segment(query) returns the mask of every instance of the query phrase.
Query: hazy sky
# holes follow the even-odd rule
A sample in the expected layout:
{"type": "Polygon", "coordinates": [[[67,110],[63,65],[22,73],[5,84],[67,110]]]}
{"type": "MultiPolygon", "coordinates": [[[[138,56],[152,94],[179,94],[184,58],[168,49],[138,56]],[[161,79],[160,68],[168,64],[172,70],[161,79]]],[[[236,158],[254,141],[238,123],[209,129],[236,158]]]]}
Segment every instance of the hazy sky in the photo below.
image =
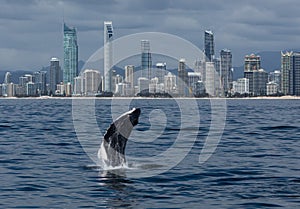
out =
{"type": "Polygon", "coordinates": [[[104,0],[0,0],[0,70],[23,70],[27,69],[38,70],[43,66],[48,66],[50,58],[54,56],[62,59],[63,43],[62,23],[63,18],[68,25],[77,27],[78,32],[79,60],[86,60],[99,48],[103,45],[103,20],[113,20],[115,38],[139,32],[163,32],[177,35],[190,41],[201,49],[203,48],[203,36],[204,30],[209,29],[214,31],[215,37],[216,53],[224,47],[232,50],[235,65],[241,65],[245,54],[262,51],[284,50],[290,48],[300,48],[300,0],[257,0],[247,1],[228,0],[224,1],[214,0],[104,0]]]}

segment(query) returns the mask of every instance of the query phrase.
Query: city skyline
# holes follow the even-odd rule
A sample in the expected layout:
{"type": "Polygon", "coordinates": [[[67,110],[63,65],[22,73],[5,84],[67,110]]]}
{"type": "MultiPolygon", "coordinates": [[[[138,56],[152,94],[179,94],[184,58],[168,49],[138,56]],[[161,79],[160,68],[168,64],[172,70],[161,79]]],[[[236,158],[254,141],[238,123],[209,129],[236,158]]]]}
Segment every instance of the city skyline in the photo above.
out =
{"type": "Polygon", "coordinates": [[[297,48],[295,44],[300,41],[297,19],[300,16],[296,10],[299,1],[290,1],[288,5],[283,1],[267,1],[256,3],[252,1],[248,3],[244,1],[235,2],[231,1],[221,4],[215,1],[206,2],[202,1],[164,1],[160,2],[136,1],[91,1],[87,4],[81,1],[28,1],[0,1],[3,9],[0,20],[4,29],[0,35],[0,39],[3,44],[0,50],[0,71],[9,71],[25,69],[37,70],[46,65],[51,57],[63,58],[61,43],[61,30],[63,19],[78,29],[78,40],[80,47],[79,60],[86,60],[92,53],[103,45],[103,28],[101,24],[104,20],[112,20],[118,30],[116,38],[133,33],[148,31],[158,31],[177,35],[190,41],[203,50],[203,41],[202,34],[205,29],[211,30],[215,33],[216,46],[215,53],[224,48],[230,48],[234,57],[233,66],[242,64],[244,55],[261,51],[278,51],[297,48]],[[251,14],[250,16],[244,14],[251,14]]]}

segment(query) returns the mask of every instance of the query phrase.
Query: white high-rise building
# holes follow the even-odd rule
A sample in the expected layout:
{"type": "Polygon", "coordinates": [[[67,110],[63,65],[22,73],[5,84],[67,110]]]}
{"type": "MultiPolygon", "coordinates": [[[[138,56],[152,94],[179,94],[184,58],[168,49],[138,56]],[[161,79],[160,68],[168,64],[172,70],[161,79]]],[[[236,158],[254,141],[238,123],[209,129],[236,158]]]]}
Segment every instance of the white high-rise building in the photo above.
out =
{"type": "Polygon", "coordinates": [[[112,48],[113,34],[113,26],[111,21],[105,21],[104,24],[104,91],[108,92],[112,92],[112,74],[111,70],[113,63],[113,52],[112,48]]]}

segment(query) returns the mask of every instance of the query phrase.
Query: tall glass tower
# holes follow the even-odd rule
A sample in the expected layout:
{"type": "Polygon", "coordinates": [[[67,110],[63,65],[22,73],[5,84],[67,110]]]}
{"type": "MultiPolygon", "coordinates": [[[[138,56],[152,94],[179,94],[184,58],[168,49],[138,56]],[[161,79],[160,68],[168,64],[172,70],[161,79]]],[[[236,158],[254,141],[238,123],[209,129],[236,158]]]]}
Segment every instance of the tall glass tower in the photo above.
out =
{"type": "Polygon", "coordinates": [[[149,40],[141,40],[141,73],[142,71],[141,77],[144,77],[149,79],[150,81],[151,77],[151,72],[152,60],[150,50],[150,44],[149,40]]]}
{"type": "Polygon", "coordinates": [[[206,30],[204,34],[204,42],[205,50],[204,48],[205,52],[206,58],[208,62],[212,62],[214,58],[214,36],[212,31],[210,31],[206,30]]]}
{"type": "Polygon", "coordinates": [[[76,30],[73,26],[73,28],[69,28],[65,23],[64,26],[64,61],[63,76],[63,80],[64,84],[71,83],[72,87],[74,84],[74,78],[78,76],[78,52],[77,37],[76,30]]]}
{"type": "Polygon", "coordinates": [[[112,44],[113,38],[113,26],[111,21],[105,21],[104,24],[104,91],[107,92],[112,92],[112,71],[111,71],[113,56],[112,44]]]}

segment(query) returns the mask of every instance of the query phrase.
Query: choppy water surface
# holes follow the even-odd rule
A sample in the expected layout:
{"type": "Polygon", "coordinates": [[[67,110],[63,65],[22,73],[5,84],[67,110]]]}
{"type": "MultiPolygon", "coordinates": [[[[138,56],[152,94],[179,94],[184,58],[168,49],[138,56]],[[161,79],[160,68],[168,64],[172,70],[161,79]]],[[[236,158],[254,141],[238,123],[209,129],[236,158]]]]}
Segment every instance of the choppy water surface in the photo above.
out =
{"type": "MultiPolygon", "coordinates": [[[[172,169],[159,175],[146,178],[131,178],[126,175],[126,169],[122,176],[97,168],[94,163],[86,154],[77,138],[72,119],[72,100],[54,99],[43,100],[39,99],[0,99],[1,120],[0,125],[1,146],[0,153],[0,208],[90,208],[100,207],[117,208],[218,208],[296,208],[300,206],[300,100],[227,100],[227,118],[226,125],[222,138],[214,155],[204,164],[198,164],[200,151],[209,130],[210,118],[210,100],[198,100],[201,121],[199,131],[192,127],[184,127],[184,136],[196,137],[196,141],[186,158],[172,169]]],[[[142,108],[140,124],[135,127],[132,137],[137,133],[149,130],[156,130],[161,134],[144,136],[142,144],[135,137],[128,141],[126,154],[136,157],[150,157],[166,151],[174,142],[180,130],[180,110],[175,100],[166,99],[150,100],[137,99],[131,102],[131,106],[138,106],[142,108]],[[165,127],[161,129],[150,124],[153,109],[158,114],[163,112],[165,116],[165,127]]],[[[111,122],[111,100],[96,99],[96,121],[103,133],[111,122]]],[[[154,165],[143,169],[162,169],[154,165]]],[[[120,100],[117,104],[121,105],[126,100],[120,100]]],[[[101,140],[99,135],[99,146],[101,140]]]]}

